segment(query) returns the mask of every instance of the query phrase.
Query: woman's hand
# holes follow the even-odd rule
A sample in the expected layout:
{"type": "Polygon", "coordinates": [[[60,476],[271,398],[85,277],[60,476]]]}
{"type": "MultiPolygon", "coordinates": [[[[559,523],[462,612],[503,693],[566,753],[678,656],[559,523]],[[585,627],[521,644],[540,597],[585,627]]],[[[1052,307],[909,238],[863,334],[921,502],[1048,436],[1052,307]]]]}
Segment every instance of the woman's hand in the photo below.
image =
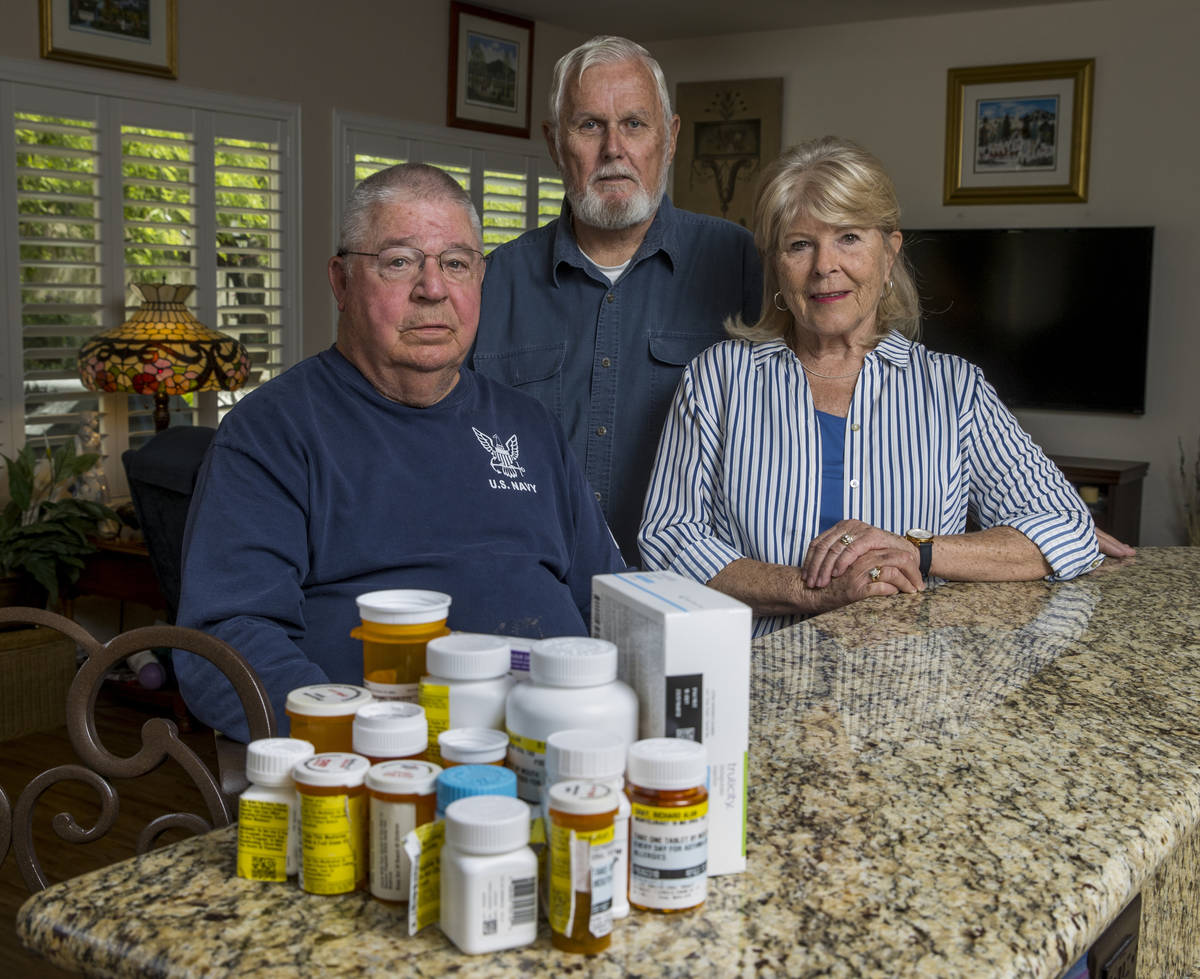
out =
{"type": "MultiPolygon", "coordinates": [[[[889,548],[869,549],[824,585],[815,587],[809,586],[808,599],[812,612],[821,612],[839,608],[868,597],[894,595],[898,593],[913,593],[924,589],[924,583],[910,555],[905,551],[889,548]],[[871,574],[877,570],[877,577],[871,574]]],[[[913,546],[904,541],[910,551],[913,546]]]]}
{"type": "Polygon", "coordinates": [[[892,594],[896,591],[912,592],[924,590],[924,582],[919,570],[919,550],[904,538],[858,520],[848,519],[839,522],[813,540],[808,549],[801,571],[806,586],[811,589],[823,589],[858,565],[868,555],[875,555],[866,568],[880,567],[881,574],[878,583],[887,582],[895,590],[886,592],[874,591],[869,594],[892,594]]]}

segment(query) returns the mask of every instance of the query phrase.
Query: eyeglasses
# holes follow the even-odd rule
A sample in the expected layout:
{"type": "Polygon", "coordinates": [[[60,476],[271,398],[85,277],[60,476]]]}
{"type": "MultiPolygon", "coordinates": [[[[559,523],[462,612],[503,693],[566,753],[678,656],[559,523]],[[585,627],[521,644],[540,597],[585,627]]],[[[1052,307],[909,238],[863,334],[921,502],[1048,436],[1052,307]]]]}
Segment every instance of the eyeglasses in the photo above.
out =
{"type": "Polygon", "coordinates": [[[405,246],[392,246],[375,253],[339,249],[337,256],[356,255],[375,258],[377,262],[377,271],[382,278],[390,282],[404,282],[412,280],[422,271],[428,258],[435,258],[444,276],[450,281],[461,282],[469,280],[479,271],[484,261],[484,255],[476,250],[463,247],[450,248],[437,255],[430,255],[417,248],[405,246]]]}

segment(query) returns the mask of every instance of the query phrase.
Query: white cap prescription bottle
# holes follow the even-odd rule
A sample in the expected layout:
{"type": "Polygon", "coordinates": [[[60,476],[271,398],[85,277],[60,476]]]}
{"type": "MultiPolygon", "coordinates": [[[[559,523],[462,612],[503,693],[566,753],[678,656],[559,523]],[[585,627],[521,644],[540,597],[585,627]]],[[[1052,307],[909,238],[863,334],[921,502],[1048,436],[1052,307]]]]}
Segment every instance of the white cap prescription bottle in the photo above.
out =
{"type": "Polygon", "coordinates": [[[548,792],[553,785],[565,780],[583,780],[607,785],[616,791],[618,808],[614,823],[613,858],[615,867],[612,903],[613,918],[624,918],[629,914],[628,887],[630,802],[624,790],[627,744],[611,732],[577,729],[569,729],[551,734],[546,740],[543,814],[549,822],[548,792]]]}
{"type": "Polygon", "coordinates": [[[672,738],[655,738],[635,742],[629,749],[627,760],[627,790],[631,802],[629,903],[635,908],[663,912],[681,911],[702,905],[707,895],[707,753],[702,743],[672,738]]]}
{"type": "Polygon", "coordinates": [[[478,954],[531,944],[537,937],[537,859],[528,845],[530,833],[529,809],[525,803],[511,797],[478,795],[451,802],[445,813],[445,841],[441,856],[441,930],[463,953],[478,954]]]}
{"type": "Polygon", "coordinates": [[[506,695],[515,682],[509,673],[511,652],[508,640],[497,636],[469,633],[454,633],[428,641],[425,657],[427,674],[419,682],[418,702],[425,710],[429,726],[431,761],[440,761],[437,736],[449,729],[466,727],[504,729],[506,695]]]}
{"type": "Polygon", "coordinates": [[[367,882],[367,799],[364,781],[371,763],[360,755],[339,752],[317,754],[293,766],[292,776],[301,800],[301,859],[299,883],[302,889],[313,894],[338,894],[366,888],[367,882]]]}
{"type": "Polygon", "coordinates": [[[403,759],[424,759],[428,741],[427,723],[423,709],[417,704],[401,701],[379,701],[362,706],[354,718],[352,724],[353,751],[367,758],[373,764],[388,760],[403,759]]]}
{"type": "Polygon", "coordinates": [[[250,880],[281,881],[298,873],[300,850],[300,803],[291,775],[294,765],[315,754],[311,742],[289,738],[268,738],[249,742],[246,755],[246,775],[251,784],[239,797],[238,816],[237,876],[250,880]]]}
{"type": "Polygon", "coordinates": [[[291,722],[290,737],[313,743],[316,753],[337,752],[350,752],[352,748],[352,722],[359,708],[373,701],[374,697],[363,687],[344,684],[316,684],[293,689],[287,696],[285,710],[291,722]]]}
{"type": "Polygon", "coordinates": [[[378,699],[416,702],[420,677],[425,673],[425,654],[427,641],[449,633],[446,623],[452,597],[442,592],[412,589],[393,589],[365,593],[356,598],[362,624],[351,631],[350,636],[363,640],[363,666],[364,684],[378,699]]]}
{"type": "Polygon", "coordinates": [[[443,767],[451,767],[464,764],[505,765],[509,740],[507,734],[502,730],[469,727],[465,728],[454,728],[441,732],[437,737],[443,767]]]}
{"type": "Polygon", "coordinates": [[[369,797],[369,877],[371,895],[384,902],[406,902],[409,898],[411,862],[402,845],[403,837],[417,826],[434,822],[436,806],[436,780],[441,771],[440,767],[425,761],[411,760],[396,760],[373,765],[367,773],[365,782],[369,797]]]}
{"type": "Polygon", "coordinates": [[[547,909],[553,947],[564,951],[592,955],[609,947],[613,927],[612,900],[614,880],[613,836],[620,792],[605,783],[578,780],[557,782],[549,791],[549,904],[547,909]]]}
{"type": "Polygon", "coordinates": [[[534,642],[530,652],[530,682],[517,684],[510,690],[506,705],[506,725],[510,740],[509,765],[518,775],[518,797],[540,806],[544,771],[545,740],[551,733],[576,727],[612,732],[627,745],[637,739],[638,703],[632,688],[617,679],[617,647],[606,640],[584,637],[562,637],[534,642]]]}

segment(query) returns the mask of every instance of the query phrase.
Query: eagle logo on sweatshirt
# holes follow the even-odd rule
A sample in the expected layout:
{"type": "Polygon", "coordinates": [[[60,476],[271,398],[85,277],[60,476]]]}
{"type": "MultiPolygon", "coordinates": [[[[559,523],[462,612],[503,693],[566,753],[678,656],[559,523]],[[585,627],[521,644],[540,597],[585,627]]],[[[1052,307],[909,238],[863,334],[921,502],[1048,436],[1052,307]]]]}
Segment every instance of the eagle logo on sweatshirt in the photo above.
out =
{"type": "Polygon", "coordinates": [[[490,465],[493,471],[510,479],[514,478],[525,473],[525,469],[516,463],[519,456],[519,444],[516,434],[512,435],[507,441],[502,443],[498,435],[489,436],[473,426],[472,431],[480,444],[490,455],[490,465]]]}

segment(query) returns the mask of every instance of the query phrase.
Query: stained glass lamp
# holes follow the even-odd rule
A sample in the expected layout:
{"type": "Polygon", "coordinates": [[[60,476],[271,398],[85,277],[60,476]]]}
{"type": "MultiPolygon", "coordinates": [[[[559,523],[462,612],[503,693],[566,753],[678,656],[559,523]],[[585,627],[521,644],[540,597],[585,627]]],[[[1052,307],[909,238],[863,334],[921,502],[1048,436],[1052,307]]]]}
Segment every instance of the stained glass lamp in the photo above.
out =
{"type": "Polygon", "coordinates": [[[124,392],[155,396],[155,427],[158,432],[169,425],[168,397],[206,390],[236,390],[246,382],[250,371],[249,354],[238,339],[203,326],[183,304],[193,286],[150,283],[134,283],[144,301],[129,321],[89,338],[80,349],[77,362],[84,385],[91,390],[103,392],[124,392]]]}

